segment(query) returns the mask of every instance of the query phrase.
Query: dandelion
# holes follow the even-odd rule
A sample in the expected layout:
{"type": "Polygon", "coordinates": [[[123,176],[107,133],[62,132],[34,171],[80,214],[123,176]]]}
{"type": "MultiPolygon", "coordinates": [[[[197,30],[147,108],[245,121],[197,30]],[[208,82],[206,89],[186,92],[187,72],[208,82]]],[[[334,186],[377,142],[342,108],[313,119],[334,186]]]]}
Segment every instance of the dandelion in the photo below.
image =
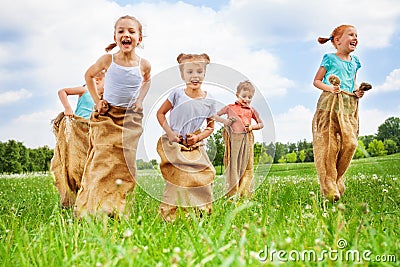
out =
{"type": "Polygon", "coordinates": [[[120,179],[116,179],[115,184],[116,182],[117,187],[118,186],[122,185],[122,180],[120,179]]]}
{"type": "Polygon", "coordinates": [[[385,187],[382,191],[384,193],[388,193],[388,191],[385,187]]]}
{"type": "Polygon", "coordinates": [[[376,174],[373,174],[372,178],[373,180],[377,180],[378,178],[376,174]]]}
{"type": "Polygon", "coordinates": [[[181,251],[182,250],[178,247],[175,247],[173,250],[174,253],[179,254],[181,251]]]}
{"type": "Polygon", "coordinates": [[[128,238],[132,236],[133,232],[131,229],[127,229],[127,231],[126,229],[123,235],[124,238],[128,238]]]}

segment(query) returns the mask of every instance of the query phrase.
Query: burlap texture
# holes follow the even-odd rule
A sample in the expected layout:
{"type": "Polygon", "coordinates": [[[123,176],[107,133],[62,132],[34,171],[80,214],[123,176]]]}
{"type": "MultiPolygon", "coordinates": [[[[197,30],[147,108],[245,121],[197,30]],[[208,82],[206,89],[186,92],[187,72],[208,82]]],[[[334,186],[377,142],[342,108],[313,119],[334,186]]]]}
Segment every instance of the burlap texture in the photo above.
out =
{"type": "Polygon", "coordinates": [[[225,173],[227,184],[227,195],[232,196],[238,193],[240,196],[252,196],[254,185],[254,173],[253,169],[254,163],[254,136],[253,132],[245,133],[234,133],[230,127],[225,127],[222,132],[225,145],[224,161],[225,169],[225,173]]]}
{"type": "Polygon", "coordinates": [[[90,121],[90,143],[88,155],[82,180],[81,188],[78,193],[74,213],[76,217],[82,217],[88,214],[94,215],[96,214],[117,215],[127,214],[126,208],[126,196],[134,190],[136,175],[136,152],[139,139],[142,133],[142,122],[143,114],[134,112],[130,109],[110,106],[110,108],[105,115],[101,115],[97,112],[93,112],[90,121]]]}
{"type": "Polygon", "coordinates": [[[54,176],[55,180],[55,185],[60,195],[60,202],[63,207],[68,208],[74,205],[77,193],[81,185],[81,181],[86,160],[88,148],[89,148],[89,121],[76,115],[72,118],[65,116],[62,111],[52,122],[53,131],[56,138],[56,144],[53,157],[51,161],[50,169],[54,176]]]}
{"type": "Polygon", "coordinates": [[[164,218],[169,221],[174,220],[177,206],[186,207],[196,207],[209,213],[211,212],[212,204],[212,185],[216,172],[203,146],[198,143],[191,147],[187,147],[181,144],[174,142],[169,142],[168,137],[164,135],[158,140],[157,147],[157,151],[161,158],[160,167],[161,172],[166,182],[166,186],[163,195],[163,199],[159,211],[164,218]]]}
{"type": "Polygon", "coordinates": [[[358,143],[357,141],[359,129],[358,108],[358,99],[354,94],[343,92],[336,94],[323,91],[318,101],[317,107],[312,124],[313,140],[314,160],[319,178],[321,193],[330,200],[336,201],[343,195],[345,188],[343,176],[350,164],[358,143]]]}

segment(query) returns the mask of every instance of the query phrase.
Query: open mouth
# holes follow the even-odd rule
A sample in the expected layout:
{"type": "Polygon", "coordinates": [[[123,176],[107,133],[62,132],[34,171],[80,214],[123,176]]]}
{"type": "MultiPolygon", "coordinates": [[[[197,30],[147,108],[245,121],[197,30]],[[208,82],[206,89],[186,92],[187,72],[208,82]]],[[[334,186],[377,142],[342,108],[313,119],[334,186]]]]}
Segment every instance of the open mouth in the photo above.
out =
{"type": "Polygon", "coordinates": [[[127,39],[128,40],[123,40],[121,41],[122,45],[126,47],[131,45],[132,41],[127,39]]]}
{"type": "Polygon", "coordinates": [[[194,85],[196,85],[200,84],[200,81],[199,80],[193,80],[190,82],[194,85]]]}

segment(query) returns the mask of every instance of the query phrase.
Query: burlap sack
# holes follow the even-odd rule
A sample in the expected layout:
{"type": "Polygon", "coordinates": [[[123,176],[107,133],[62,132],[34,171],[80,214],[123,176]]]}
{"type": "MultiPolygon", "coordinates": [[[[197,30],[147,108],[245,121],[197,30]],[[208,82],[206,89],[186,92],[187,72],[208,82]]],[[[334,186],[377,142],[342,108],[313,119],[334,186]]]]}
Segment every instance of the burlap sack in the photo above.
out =
{"type": "Polygon", "coordinates": [[[358,99],[354,94],[350,93],[342,92],[338,94],[333,94],[329,92],[322,92],[318,102],[317,107],[312,124],[313,140],[314,160],[319,178],[321,193],[330,200],[336,201],[343,195],[345,188],[343,176],[350,164],[358,143],[357,141],[359,129],[358,110],[358,99]]]}
{"type": "Polygon", "coordinates": [[[56,138],[56,144],[53,157],[51,161],[50,169],[54,176],[55,180],[55,185],[60,195],[60,202],[63,207],[68,208],[74,205],[77,193],[81,185],[81,181],[86,160],[88,148],[89,148],[89,138],[88,134],[89,130],[89,121],[76,115],[72,118],[66,117],[62,111],[52,122],[53,131],[56,138]]]}
{"type": "Polygon", "coordinates": [[[225,145],[224,161],[225,169],[225,173],[227,184],[227,196],[233,196],[237,193],[242,196],[246,196],[250,197],[252,195],[254,186],[254,173],[253,169],[254,161],[254,136],[253,132],[247,133],[234,133],[230,127],[225,127],[222,132],[225,145]]]}
{"type": "Polygon", "coordinates": [[[142,122],[143,114],[134,112],[130,109],[109,106],[111,107],[105,115],[101,115],[97,112],[93,112],[90,121],[90,145],[85,169],[82,180],[81,188],[78,193],[74,213],[76,217],[82,217],[88,214],[95,214],[118,215],[127,214],[125,209],[126,203],[126,196],[134,189],[136,174],[136,152],[139,139],[142,133],[142,122]]]}
{"type": "Polygon", "coordinates": [[[161,158],[160,169],[166,183],[162,202],[160,205],[159,213],[167,220],[172,222],[175,218],[175,213],[178,206],[185,207],[195,207],[210,213],[212,206],[212,185],[216,172],[203,146],[198,143],[191,147],[187,147],[181,144],[174,142],[169,142],[168,137],[164,135],[158,140],[157,147],[157,151],[161,158]]]}

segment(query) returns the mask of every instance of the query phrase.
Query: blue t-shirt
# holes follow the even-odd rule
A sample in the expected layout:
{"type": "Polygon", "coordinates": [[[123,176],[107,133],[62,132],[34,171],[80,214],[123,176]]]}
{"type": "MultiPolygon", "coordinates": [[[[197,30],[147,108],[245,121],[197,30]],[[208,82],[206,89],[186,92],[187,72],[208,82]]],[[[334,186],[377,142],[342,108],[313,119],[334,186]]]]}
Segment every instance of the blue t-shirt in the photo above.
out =
{"type": "Polygon", "coordinates": [[[80,116],[86,119],[89,119],[94,107],[94,102],[88,90],[81,96],[80,96],[78,100],[76,109],[74,113],[76,114],[74,115],[80,116]]]}
{"type": "Polygon", "coordinates": [[[350,61],[346,61],[341,59],[334,53],[324,54],[322,61],[321,66],[326,69],[326,73],[323,80],[324,83],[330,85],[328,80],[330,75],[334,74],[334,75],[338,76],[341,82],[340,85],[340,89],[349,92],[353,92],[354,88],[354,81],[357,71],[361,66],[361,65],[357,56],[352,55],[350,61]]]}

